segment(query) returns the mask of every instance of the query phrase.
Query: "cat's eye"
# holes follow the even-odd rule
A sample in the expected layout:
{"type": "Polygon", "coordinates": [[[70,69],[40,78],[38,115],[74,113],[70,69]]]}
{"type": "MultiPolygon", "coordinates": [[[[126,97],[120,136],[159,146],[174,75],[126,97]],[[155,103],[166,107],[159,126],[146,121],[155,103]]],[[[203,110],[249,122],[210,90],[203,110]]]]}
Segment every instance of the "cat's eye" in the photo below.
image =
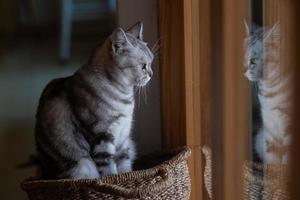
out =
{"type": "Polygon", "coordinates": [[[255,68],[256,64],[256,59],[250,59],[249,64],[249,68],[251,69],[255,68]]]}
{"type": "Polygon", "coordinates": [[[145,72],[146,72],[147,64],[143,64],[142,66],[142,70],[145,72]]]}
{"type": "Polygon", "coordinates": [[[255,63],[255,62],[252,58],[250,61],[250,65],[254,65],[255,63]]]}

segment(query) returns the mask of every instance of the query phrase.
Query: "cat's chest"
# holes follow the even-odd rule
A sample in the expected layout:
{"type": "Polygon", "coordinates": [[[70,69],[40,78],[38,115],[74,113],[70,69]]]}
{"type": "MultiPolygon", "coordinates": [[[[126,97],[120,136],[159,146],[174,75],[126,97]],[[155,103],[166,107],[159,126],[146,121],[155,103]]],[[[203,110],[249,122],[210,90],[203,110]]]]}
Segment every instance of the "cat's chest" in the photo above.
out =
{"type": "MultiPolygon", "coordinates": [[[[126,138],[130,134],[132,123],[134,111],[134,102],[130,103],[126,103],[114,102],[112,101],[110,106],[112,106],[107,109],[106,107],[101,106],[97,107],[97,114],[99,121],[100,125],[102,123],[101,127],[102,127],[107,130],[104,130],[110,132],[111,132],[117,140],[122,140],[126,138]]],[[[119,141],[116,142],[119,143],[119,141]]]]}
{"type": "Polygon", "coordinates": [[[116,138],[116,142],[118,143],[122,143],[126,138],[128,138],[131,132],[132,124],[132,117],[133,119],[132,115],[128,116],[127,116],[119,119],[119,126],[121,127],[118,127],[119,131],[115,133],[116,138]]]}
{"type": "Polygon", "coordinates": [[[133,114],[134,110],[134,101],[130,102],[131,103],[125,102],[115,101],[114,99],[110,99],[106,102],[98,101],[97,104],[94,108],[95,113],[97,113],[97,116],[104,118],[107,118],[121,116],[128,118],[131,118],[133,114]]]}

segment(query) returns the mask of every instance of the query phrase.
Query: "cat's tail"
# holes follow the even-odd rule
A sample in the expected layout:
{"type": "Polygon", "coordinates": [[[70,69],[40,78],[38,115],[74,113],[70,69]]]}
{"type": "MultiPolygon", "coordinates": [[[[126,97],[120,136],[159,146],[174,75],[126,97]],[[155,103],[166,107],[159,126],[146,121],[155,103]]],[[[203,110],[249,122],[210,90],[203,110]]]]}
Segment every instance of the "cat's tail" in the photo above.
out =
{"type": "Polygon", "coordinates": [[[32,154],[32,155],[29,156],[28,160],[21,163],[16,166],[16,169],[22,169],[31,167],[35,166],[39,166],[40,163],[37,155],[32,154]]]}

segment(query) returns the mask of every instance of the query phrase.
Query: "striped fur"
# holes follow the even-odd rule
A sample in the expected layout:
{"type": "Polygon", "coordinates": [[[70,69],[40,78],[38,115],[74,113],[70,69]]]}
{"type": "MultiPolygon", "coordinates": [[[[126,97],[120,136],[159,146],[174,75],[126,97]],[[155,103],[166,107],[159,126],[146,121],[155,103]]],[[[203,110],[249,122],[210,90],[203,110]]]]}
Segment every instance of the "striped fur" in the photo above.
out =
{"type": "Polygon", "coordinates": [[[256,85],[258,90],[257,93],[261,109],[262,125],[258,131],[255,140],[255,150],[263,161],[270,164],[285,164],[288,162],[289,152],[289,148],[291,143],[290,126],[290,107],[291,91],[290,87],[291,79],[290,75],[283,73],[280,62],[280,42],[279,25],[277,24],[270,29],[259,27],[253,27],[251,34],[249,31],[246,41],[247,45],[246,50],[246,69],[245,76],[256,85]]]}
{"type": "Polygon", "coordinates": [[[153,54],[142,40],[142,24],[138,23],[125,33],[121,28],[116,29],[103,45],[96,47],[87,64],[83,66],[72,76],[51,81],[44,90],[40,100],[36,118],[36,132],[35,136],[38,156],[43,176],[48,179],[65,178],[96,178],[100,176],[130,171],[135,157],[135,148],[131,136],[134,106],[134,88],[144,86],[150,79],[153,74],[151,68],[153,54]]]}

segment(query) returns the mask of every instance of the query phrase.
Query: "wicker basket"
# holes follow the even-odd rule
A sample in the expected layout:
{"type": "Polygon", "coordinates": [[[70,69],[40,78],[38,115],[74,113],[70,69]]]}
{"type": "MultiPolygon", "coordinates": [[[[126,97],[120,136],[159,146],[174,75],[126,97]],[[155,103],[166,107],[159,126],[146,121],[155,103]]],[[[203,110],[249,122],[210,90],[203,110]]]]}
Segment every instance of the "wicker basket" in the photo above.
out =
{"type": "Polygon", "coordinates": [[[114,199],[144,199],[175,200],[188,200],[190,193],[190,180],[188,170],[187,159],[190,154],[190,149],[185,147],[177,149],[149,155],[138,160],[136,165],[137,171],[104,177],[100,179],[65,180],[40,180],[28,179],[21,183],[22,189],[27,192],[28,196],[31,200],[58,200],[62,199],[66,200],[70,199],[75,200],[83,199],[86,200],[103,199],[107,200],[114,199]]]}
{"type": "MultiPolygon", "coordinates": [[[[244,196],[244,200],[289,200],[290,198],[288,191],[288,182],[289,184],[288,175],[288,166],[284,165],[269,165],[257,163],[249,162],[245,162],[244,166],[243,177],[244,184],[243,187],[244,196]]],[[[212,200],[212,162],[211,151],[209,147],[205,146],[202,149],[202,150],[206,160],[206,163],[204,171],[204,182],[208,195],[212,200]]]]}
{"type": "Polygon", "coordinates": [[[290,198],[288,191],[288,181],[289,183],[288,176],[289,176],[288,171],[288,166],[284,165],[278,165],[264,164],[249,162],[244,163],[244,192],[245,200],[289,200],[290,198]]]}

